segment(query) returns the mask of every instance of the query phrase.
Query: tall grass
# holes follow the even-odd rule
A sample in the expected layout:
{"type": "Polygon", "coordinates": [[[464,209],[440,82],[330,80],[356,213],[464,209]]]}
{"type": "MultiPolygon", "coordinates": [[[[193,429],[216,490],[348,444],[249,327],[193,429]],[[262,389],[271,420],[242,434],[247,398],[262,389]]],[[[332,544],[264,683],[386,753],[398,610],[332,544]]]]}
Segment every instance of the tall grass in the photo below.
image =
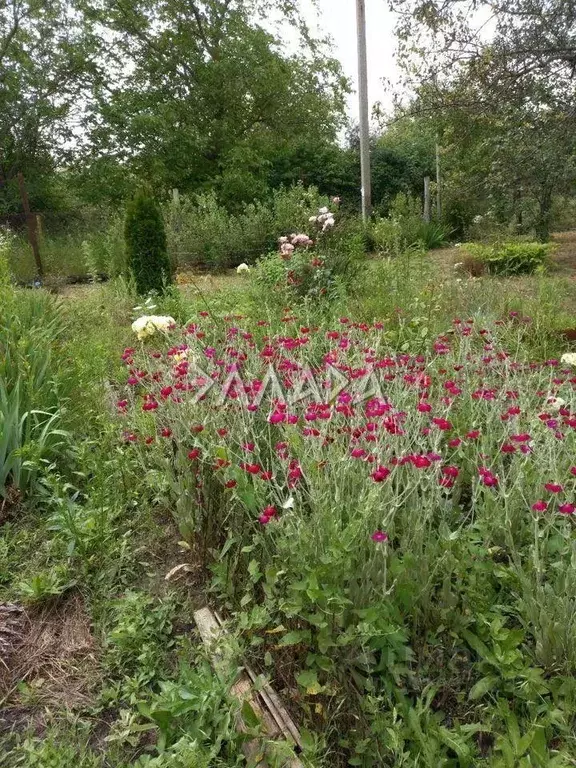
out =
{"type": "Polygon", "coordinates": [[[53,349],[63,331],[63,321],[59,306],[50,296],[41,292],[14,292],[4,290],[0,322],[0,458],[0,494],[5,496],[10,490],[23,493],[29,490],[37,474],[64,449],[68,435],[60,428],[61,404],[56,373],[53,363],[53,349]]]}

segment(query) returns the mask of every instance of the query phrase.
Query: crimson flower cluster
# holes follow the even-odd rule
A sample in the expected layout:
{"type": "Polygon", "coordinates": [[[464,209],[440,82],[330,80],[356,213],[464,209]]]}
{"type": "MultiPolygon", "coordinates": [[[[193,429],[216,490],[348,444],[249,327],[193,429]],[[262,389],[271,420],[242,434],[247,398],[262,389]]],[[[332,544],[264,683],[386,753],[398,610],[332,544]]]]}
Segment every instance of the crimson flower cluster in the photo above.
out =
{"type": "Polygon", "coordinates": [[[203,312],[197,321],[168,332],[166,348],[149,346],[153,341],[123,350],[122,359],[126,369],[125,391],[117,401],[125,441],[137,449],[183,454],[190,465],[179,464],[178,472],[191,472],[196,481],[196,502],[202,506],[206,472],[258,523],[271,530],[288,516],[313,508],[322,488],[355,488],[352,498],[366,502],[366,538],[388,543],[387,506],[411,497],[440,507],[454,498],[467,498],[469,505],[489,504],[497,498],[528,512],[558,514],[559,519],[575,517],[576,456],[576,413],[572,407],[576,385],[574,374],[557,360],[534,362],[515,359],[500,342],[513,318],[507,318],[489,328],[478,327],[472,319],[455,319],[449,333],[435,339],[426,353],[398,353],[386,344],[386,329],[382,323],[356,323],[344,316],[331,328],[311,327],[300,322],[294,311],[286,310],[279,330],[273,334],[266,320],[248,322],[241,316],[226,317],[224,330],[213,326],[203,312]],[[310,367],[320,388],[299,399],[292,399],[304,369],[310,367]],[[330,369],[338,370],[351,384],[331,397],[330,369]],[[269,365],[275,370],[283,390],[264,392],[269,365]],[[220,403],[203,391],[212,381],[225,393],[220,403]],[[379,374],[377,391],[371,391],[375,370],[379,374]]]}

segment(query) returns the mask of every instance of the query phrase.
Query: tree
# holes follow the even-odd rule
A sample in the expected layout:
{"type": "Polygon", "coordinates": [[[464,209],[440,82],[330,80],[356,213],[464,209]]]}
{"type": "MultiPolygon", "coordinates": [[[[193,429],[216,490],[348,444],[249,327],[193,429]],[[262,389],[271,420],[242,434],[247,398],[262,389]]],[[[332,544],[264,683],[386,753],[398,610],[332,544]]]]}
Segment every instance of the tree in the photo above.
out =
{"type": "MultiPolygon", "coordinates": [[[[273,174],[272,167],[278,158],[333,143],[342,119],[345,85],[338,64],[325,55],[323,48],[305,36],[299,53],[287,55],[281,42],[259,24],[257,14],[266,11],[270,3],[248,3],[237,0],[162,0],[156,2],[117,0],[103,0],[97,11],[98,22],[105,31],[100,42],[107,52],[108,82],[97,87],[85,124],[87,136],[84,158],[88,164],[103,157],[111,158],[141,179],[145,177],[164,190],[175,186],[185,192],[215,186],[221,199],[230,206],[264,195],[273,174]]],[[[290,14],[296,14],[296,2],[286,5],[290,14]]]]}
{"type": "Polygon", "coordinates": [[[402,0],[398,5],[404,12],[400,33],[404,62],[418,96],[408,109],[411,114],[429,118],[441,133],[443,145],[448,146],[448,164],[466,178],[465,183],[484,193],[485,197],[502,216],[519,216],[523,201],[532,201],[535,207],[534,228],[541,240],[548,238],[553,195],[574,191],[576,146],[575,136],[576,118],[573,106],[576,95],[576,82],[573,77],[576,60],[576,17],[563,0],[504,0],[491,5],[493,33],[489,38],[483,31],[489,19],[478,17],[478,9],[487,8],[487,3],[402,0]]]}
{"type": "Polygon", "coordinates": [[[14,179],[20,170],[26,175],[33,207],[49,206],[50,190],[49,180],[59,159],[65,156],[65,143],[72,138],[71,118],[90,79],[97,69],[93,59],[93,40],[80,14],[73,4],[64,0],[0,0],[0,210],[7,212],[20,209],[17,188],[14,179]]]}
{"type": "Polygon", "coordinates": [[[172,270],[167,251],[166,235],[161,213],[150,194],[140,189],[127,207],[125,226],[125,236],[128,267],[135,281],[138,294],[145,295],[153,291],[162,293],[167,285],[172,281],[172,270]]]}

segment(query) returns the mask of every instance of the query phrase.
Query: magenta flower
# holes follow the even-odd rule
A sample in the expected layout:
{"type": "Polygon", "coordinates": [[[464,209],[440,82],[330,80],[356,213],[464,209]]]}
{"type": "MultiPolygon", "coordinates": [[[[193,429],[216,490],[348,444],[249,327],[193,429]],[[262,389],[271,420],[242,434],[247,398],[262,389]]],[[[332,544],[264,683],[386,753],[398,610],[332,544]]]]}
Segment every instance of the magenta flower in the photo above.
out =
{"type": "Polygon", "coordinates": [[[381,530],[377,530],[371,535],[371,539],[375,542],[380,543],[388,543],[389,537],[387,533],[381,530]]]}
{"type": "Polygon", "coordinates": [[[418,454],[415,454],[407,457],[414,467],[421,469],[427,468],[431,466],[431,460],[426,456],[418,454]]]}
{"type": "Polygon", "coordinates": [[[443,466],[441,470],[442,475],[450,478],[454,478],[458,477],[459,471],[458,467],[451,465],[443,466]]]}
{"type": "Polygon", "coordinates": [[[499,482],[498,477],[489,470],[485,468],[481,467],[479,470],[480,478],[480,482],[487,487],[497,487],[499,482]]]}
{"type": "Polygon", "coordinates": [[[573,515],[576,510],[576,505],[570,502],[566,502],[559,505],[558,509],[561,514],[566,515],[573,515]]]}
{"type": "Polygon", "coordinates": [[[546,490],[554,494],[562,492],[563,488],[560,484],[551,482],[547,482],[544,486],[546,490]]]}
{"type": "Polygon", "coordinates": [[[371,473],[371,476],[375,482],[383,482],[391,473],[390,469],[384,466],[379,466],[375,471],[371,473]]]}
{"type": "Polygon", "coordinates": [[[534,511],[541,512],[546,511],[548,507],[548,503],[546,501],[542,500],[537,500],[532,506],[532,510],[534,511]]]}

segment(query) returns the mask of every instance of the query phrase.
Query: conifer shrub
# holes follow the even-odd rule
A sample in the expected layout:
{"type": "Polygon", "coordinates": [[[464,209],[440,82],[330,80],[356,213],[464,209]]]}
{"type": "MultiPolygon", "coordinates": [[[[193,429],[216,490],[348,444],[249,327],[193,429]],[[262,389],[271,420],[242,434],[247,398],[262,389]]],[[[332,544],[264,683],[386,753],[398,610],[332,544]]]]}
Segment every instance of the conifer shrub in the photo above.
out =
{"type": "Polygon", "coordinates": [[[160,209],[148,192],[140,189],[127,207],[125,226],[125,235],[127,262],[127,267],[134,279],[138,294],[143,295],[154,291],[162,293],[168,284],[172,282],[173,272],[167,249],[166,233],[160,209]]]}

